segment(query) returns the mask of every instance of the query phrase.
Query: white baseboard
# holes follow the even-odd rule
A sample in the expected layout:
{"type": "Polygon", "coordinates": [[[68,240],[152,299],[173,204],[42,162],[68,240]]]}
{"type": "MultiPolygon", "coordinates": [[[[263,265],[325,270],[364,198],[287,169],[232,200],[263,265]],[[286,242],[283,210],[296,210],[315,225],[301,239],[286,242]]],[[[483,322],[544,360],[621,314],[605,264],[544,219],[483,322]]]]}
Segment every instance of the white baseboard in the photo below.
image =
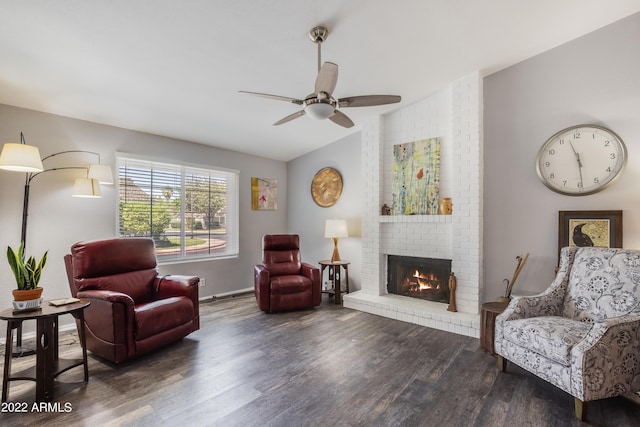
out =
{"type": "MultiPolygon", "coordinates": [[[[199,301],[202,302],[225,298],[232,297],[243,294],[250,293],[254,291],[254,287],[249,287],[242,289],[218,294],[214,295],[204,296],[199,296],[199,301]]],[[[76,329],[75,322],[68,324],[64,325],[60,325],[59,332],[64,332],[76,329]]],[[[22,338],[24,340],[34,339],[36,335],[35,331],[31,332],[23,333],[22,338]]],[[[5,345],[6,338],[0,339],[0,344],[5,345]]]]}
{"type": "Polygon", "coordinates": [[[254,292],[254,288],[252,287],[242,289],[213,295],[203,296],[199,296],[199,301],[204,302],[202,301],[207,301],[226,298],[254,292]]]}
{"type": "MultiPolygon", "coordinates": [[[[58,331],[60,332],[64,332],[76,329],[76,325],[75,320],[73,323],[60,325],[58,331]]],[[[36,331],[31,331],[33,332],[27,332],[22,334],[22,339],[24,340],[35,339],[36,335],[36,331]]],[[[6,338],[2,338],[1,340],[0,338],[0,344],[5,345],[6,343],[6,338]]],[[[14,331],[14,335],[15,337],[15,333],[14,331]]]]}

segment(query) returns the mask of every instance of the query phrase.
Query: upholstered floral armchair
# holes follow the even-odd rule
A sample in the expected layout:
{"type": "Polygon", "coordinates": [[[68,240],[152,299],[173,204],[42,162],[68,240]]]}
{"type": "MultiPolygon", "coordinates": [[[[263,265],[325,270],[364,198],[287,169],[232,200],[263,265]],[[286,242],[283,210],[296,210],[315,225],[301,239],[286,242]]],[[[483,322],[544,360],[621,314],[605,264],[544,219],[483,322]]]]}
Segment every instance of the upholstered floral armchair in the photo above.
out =
{"type": "Polygon", "coordinates": [[[562,248],[559,271],[552,285],[541,294],[529,297],[514,297],[505,311],[497,317],[495,329],[495,350],[498,355],[500,368],[504,372],[507,359],[574,396],[576,415],[581,421],[586,414],[585,402],[619,395],[640,390],[640,251],[633,250],[585,247],[562,248]]]}

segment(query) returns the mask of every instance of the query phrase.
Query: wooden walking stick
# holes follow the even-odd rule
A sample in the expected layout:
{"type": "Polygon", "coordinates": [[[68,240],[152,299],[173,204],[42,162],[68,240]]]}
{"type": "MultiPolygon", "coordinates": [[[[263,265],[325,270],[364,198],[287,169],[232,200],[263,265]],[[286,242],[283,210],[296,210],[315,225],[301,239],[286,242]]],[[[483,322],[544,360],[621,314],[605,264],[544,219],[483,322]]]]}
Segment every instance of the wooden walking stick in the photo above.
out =
{"type": "Polygon", "coordinates": [[[511,292],[515,283],[515,282],[523,268],[529,256],[529,253],[526,253],[524,257],[518,256],[517,259],[518,261],[517,266],[512,279],[510,283],[508,285],[507,290],[505,296],[508,300],[510,298],[511,292]]]}

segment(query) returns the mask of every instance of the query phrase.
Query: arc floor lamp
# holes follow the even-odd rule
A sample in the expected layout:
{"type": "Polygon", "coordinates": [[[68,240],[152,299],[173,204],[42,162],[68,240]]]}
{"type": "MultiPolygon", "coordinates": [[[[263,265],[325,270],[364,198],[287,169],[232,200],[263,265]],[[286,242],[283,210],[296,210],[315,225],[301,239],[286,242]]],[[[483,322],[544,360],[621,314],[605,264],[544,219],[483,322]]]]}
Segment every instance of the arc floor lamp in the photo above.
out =
{"type": "MultiPolygon", "coordinates": [[[[39,149],[35,146],[27,145],[22,131],[20,137],[20,143],[5,143],[0,154],[0,169],[9,171],[26,173],[24,190],[21,232],[21,241],[26,246],[30,185],[34,178],[48,172],[60,170],[85,170],[85,176],[75,178],[72,195],[78,197],[101,198],[100,184],[112,185],[114,181],[111,169],[108,165],[100,164],[100,153],[82,150],[67,150],[51,154],[43,158],[40,157],[39,149]],[[97,156],[98,163],[83,166],[75,165],[49,168],[45,169],[44,162],[54,157],[72,153],[88,154],[97,156]]],[[[20,324],[17,331],[14,356],[33,354],[33,350],[22,348],[22,329],[20,324]]]]}

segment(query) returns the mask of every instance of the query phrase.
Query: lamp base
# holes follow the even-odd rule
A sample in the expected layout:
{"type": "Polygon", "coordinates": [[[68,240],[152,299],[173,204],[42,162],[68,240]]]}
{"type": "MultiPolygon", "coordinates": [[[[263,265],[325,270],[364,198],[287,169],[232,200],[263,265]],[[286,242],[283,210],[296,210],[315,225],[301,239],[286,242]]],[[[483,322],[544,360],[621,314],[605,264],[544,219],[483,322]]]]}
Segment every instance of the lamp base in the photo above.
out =
{"type": "Polygon", "coordinates": [[[331,260],[332,263],[341,261],[338,249],[338,238],[334,237],[333,239],[334,243],[334,248],[331,260]]]}

